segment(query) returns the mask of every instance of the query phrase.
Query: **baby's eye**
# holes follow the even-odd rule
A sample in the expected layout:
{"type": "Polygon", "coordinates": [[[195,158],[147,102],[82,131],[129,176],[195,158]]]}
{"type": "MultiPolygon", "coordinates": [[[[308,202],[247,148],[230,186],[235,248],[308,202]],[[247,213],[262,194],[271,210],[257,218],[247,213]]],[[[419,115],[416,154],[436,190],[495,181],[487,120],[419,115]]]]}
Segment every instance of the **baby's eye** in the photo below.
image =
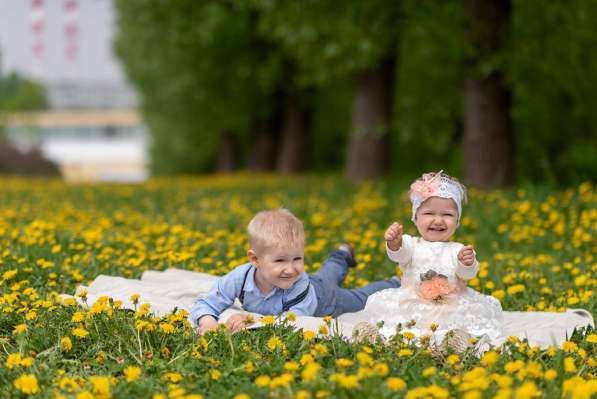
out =
{"type": "Polygon", "coordinates": [[[277,259],[273,262],[279,263],[284,261],[284,259],[277,259]]]}
{"type": "Polygon", "coordinates": [[[425,215],[432,215],[432,212],[427,212],[429,211],[422,213],[425,215]]]}
{"type": "Polygon", "coordinates": [[[450,213],[445,213],[441,215],[446,216],[452,217],[454,215],[450,213]]]}
{"type": "Polygon", "coordinates": [[[304,259],[301,257],[295,257],[294,260],[296,261],[304,259]]]}

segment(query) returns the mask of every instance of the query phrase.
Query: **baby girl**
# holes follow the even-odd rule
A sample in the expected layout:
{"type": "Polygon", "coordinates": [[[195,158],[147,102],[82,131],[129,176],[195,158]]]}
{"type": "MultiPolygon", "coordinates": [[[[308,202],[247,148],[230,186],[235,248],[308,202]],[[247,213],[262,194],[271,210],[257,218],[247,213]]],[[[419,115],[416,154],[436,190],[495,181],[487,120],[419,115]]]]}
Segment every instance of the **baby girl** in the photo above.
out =
{"type": "Polygon", "coordinates": [[[462,330],[473,336],[480,337],[485,335],[493,341],[498,340],[502,333],[503,316],[501,306],[498,300],[467,287],[466,281],[475,277],[480,269],[472,246],[449,241],[458,227],[462,212],[462,203],[466,201],[466,188],[455,179],[441,172],[435,173],[426,173],[412,184],[409,194],[412,205],[412,219],[421,237],[413,237],[403,233],[403,226],[395,221],[385,232],[386,247],[389,258],[399,263],[403,276],[401,288],[387,289],[376,293],[369,298],[365,310],[386,323],[380,331],[386,337],[393,335],[398,324],[419,336],[428,335],[441,340],[449,330],[462,330]]]}

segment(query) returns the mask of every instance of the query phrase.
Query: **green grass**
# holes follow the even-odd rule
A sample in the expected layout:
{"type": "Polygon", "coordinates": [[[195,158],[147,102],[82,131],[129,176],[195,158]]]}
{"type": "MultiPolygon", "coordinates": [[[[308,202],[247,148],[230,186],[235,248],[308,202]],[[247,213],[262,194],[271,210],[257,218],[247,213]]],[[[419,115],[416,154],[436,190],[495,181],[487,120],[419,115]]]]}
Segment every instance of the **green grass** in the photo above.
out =
{"type": "MultiPolygon", "coordinates": [[[[589,397],[596,393],[595,331],[579,331],[563,349],[542,351],[514,341],[494,358],[478,359],[468,353],[435,361],[427,348],[414,346],[407,336],[398,335],[389,343],[350,344],[331,334],[327,339],[309,340],[281,324],[232,335],[222,331],[198,338],[180,312],[161,319],[120,309],[111,300],[89,312],[59,301],[57,293],[73,294],[77,285],[90,283],[99,273],[138,278],[144,270],[174,267],[221,274],[246,261],[247,241],[244,228],[256,211],[284,205],[304,221],[307,238],[305,257],[308,271],[316,270],[329,251],[345,240],[354,244],[360,264],[347,278],[346,286],[355,286],[396,273],[396,265],[388,260],[383,249],[383,230],[394,220],[402,221],[411,235],[415,233],[405,186],[391,182],[354,185],[332,177],[281,178],[270,176],[241,175],[226,177],[184,178],[152,181],[139,186],[87,185],[68,186],[54,180],[28,180],[3,178],[0,202],[0,366],[0,397],[22,397],[29,388],[40,397],[191,397],[192,393],[215,398],[245,394],[253,398],[400,397],[536,397],[589,397]],[[127,382],[126,367],[139,367],[140,377],[127,382]],[[90,334],[78,339],[73,330],[80,327],[90,334]],[[73,345],[69,350],[62,341],[68,337],[73,345]],[[72,321],[75,312],[81,312],[81,321],[72,321]]],[[[482,267],[479,276],[469,286],[500,299],[506,311],[542,310],[561,311],[569,307],[582,307],[595,314],[597,192],[591,183],[563,191],[528,186],[517,190],[484,192],[472,190],[456,240],[474,245],[482,267]]]]}

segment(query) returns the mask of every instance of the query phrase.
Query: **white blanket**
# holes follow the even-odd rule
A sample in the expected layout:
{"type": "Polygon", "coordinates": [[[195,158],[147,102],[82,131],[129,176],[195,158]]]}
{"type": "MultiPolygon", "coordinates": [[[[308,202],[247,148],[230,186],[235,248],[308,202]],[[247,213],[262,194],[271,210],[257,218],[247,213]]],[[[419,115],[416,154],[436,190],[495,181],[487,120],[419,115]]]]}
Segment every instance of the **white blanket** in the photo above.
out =
{"type": "MultiPolygon", "coordinates": [[[[107,296],[123,302],[123,308],[134,309],[134,306],[130,299],[133,294],[140,294],[140,303],[150,303],[153,314],[160,316],[170,313],[176,308],[190,310],[196,299],[207,294],[217,278],[212,275],[178,269],[170,269],[163,271],[145,271],[140,280],[100,275],[88,286],[78,286],[77,294],[84,289],[88,291],[86,306],[90,306],[102,296],[107,296]]],[[[559,346],[572,335],[574,329],[589,326],[595,327],[591,313],[583,309],[569,309],[561,313],[545,312],[504,312],[504,328],[505,336],[515,336],[521,339],[528,339],[530,345],[545,348],[551,345],[559,346]]],[[[351,338],[354,325],[368,318],[365,311],[341,315],[334,324],[336,332],[347,338],[351,338]]],[[[298,317],[294,323],[295,327],[316,332],[323,323],[323,318],[311,317],[298,317]]],[[[238,302],[233,307],[222,314],[221,320],[225,321],[229,316],[235,313],[244,312],[238,302]]]]}

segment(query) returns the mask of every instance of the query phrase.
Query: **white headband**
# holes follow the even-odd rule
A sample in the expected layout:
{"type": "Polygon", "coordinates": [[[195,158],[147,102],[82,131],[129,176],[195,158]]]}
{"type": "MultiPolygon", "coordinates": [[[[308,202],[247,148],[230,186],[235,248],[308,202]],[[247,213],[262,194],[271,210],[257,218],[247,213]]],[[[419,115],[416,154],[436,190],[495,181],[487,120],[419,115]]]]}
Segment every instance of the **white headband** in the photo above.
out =
{"type": "Polygon", "coordinates": [[[412,205],[412,215],[411,220],[414,222],[416,218],[416,213],[421,204],[430,197],[439,197],[453,200],[456,204],[458,209],[458,223],[462,212],[462,203],[466,195],[463,186],[459,183],[442,174],[443,170],[436,173],[427,173],[413,183],[410,188],[409,195],[412,205]]]}

